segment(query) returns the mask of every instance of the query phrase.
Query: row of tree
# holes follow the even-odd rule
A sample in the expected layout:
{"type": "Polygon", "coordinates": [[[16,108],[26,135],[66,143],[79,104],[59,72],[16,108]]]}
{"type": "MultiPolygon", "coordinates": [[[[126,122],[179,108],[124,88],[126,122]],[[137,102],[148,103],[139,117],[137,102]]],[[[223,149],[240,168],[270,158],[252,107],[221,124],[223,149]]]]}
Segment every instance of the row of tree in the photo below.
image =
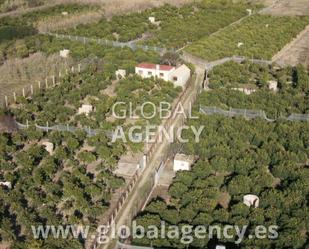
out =
{"type": "MultiPolygon", "coordinates": [[[[208,227],[218,225],[222,228],[226,225],[248,226],[244,240],[238,246],[234,243],[239,239],[235,233],[231,238],[220,238],[218,233],[213,239],[209,238],[209,229],[205,239],[194,238],[193,242],[188,245],[182,243],[180,239],[161,238],[157,239],[146,238],[133,240],[134,244],[152,246],[162,248],[214,248],[214,245],[222,244],[230,248],[294,248],[306,248],[308,244],[308,201],[309,187],[308,182],[309,132],[307,122],[293,122],[280,120],[272,123],[260,119],[252,120],[246,120],[242,118],[231,118],[213,115],[209,116],[197,112],[198,119],[189,120],[187,124],[197,127],[205,125],[199,144],[195,142],[193,134],[185,133],[191,142],[184,144],[183,151],[189,155],[196,155],[200,158],[193,166],[191,171],[178,172],[168,192],[171,198],[168,202],[158,199],[152,201],[142,213],[138,214],[136,218],[137,224],[146,227],[153,225],[161,230],[161,221],[165,221],[165,225],[175,225],[180,228],[185,225],[190,225],[194,227],[201,225],[208,227]],[[268,226],[276,224],[279,236],[275,239],[266,238],[262,239],[248,237],[260,225],[268,226]],[[245,194],[256,194],[260,199],[258,208],[246,206],[242,201],[245,194]]],[[[271,99],[268,92],[262,91],[255,97],[248,96],[221,89],[210,91],[201,95],[198,102],[214,106],[218,105],[218,101],[226,103],[232,99],[244,108],[251,108],[251,105],[281,110],[277,102],[281,98],[288,95],[282,103],[287,109],[292,104],[294,112],[308,111],[308,91],[304,92],[302,87],[297,87],[299,78],[305,83],[309,83],[308,73],[301,68],[295,69],[295,88],[277,96],[273,93],[271,99]],[[288,99],[293,99],[291,103],[287,103],[288,99]]]]}

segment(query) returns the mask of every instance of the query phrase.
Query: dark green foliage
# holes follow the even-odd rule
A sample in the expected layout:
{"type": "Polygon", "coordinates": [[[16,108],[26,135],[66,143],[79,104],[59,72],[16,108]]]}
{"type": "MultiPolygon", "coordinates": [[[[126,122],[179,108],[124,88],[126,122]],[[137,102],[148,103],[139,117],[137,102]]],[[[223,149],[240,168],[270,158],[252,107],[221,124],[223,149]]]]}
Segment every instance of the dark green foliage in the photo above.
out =
{"type": "MultiPolygon", "coordinates": [[[[193,134],[187,134],[191,142],[184,144],[183,150],[186,154],[197,155],[199,159],[190,171],[178,172],[169,189],[169,193],[171,197],[169,204],[159,201],[153,201],[146,207],[145,212],[136,217],[137,223],[146,226],[151,224],[159,227],[157,218],[154,222],[149,213],[158,215],[167,224],[186,225],[213,225],[231,225],[248,226],[248,234],[254,234],[254,229],[259,225],[269,226],[274,225],[278,226],[279,237],[275,240],[267,239],[248,239],[246,235],[240,246],[245,249],[258,248],[276,248],[280,249],[287,248],[299,249],[304,248],[308,240],[306,232],[308,221],[308,161],[309,156],[308,145],[309,130],[307,122],[295,122],[280,120],[273,122],[267,122],[261,119],[249,120],[212,115],[209,116],[196,112],[199,118],[188,121],[187,125],[199,126],[205,125],[199,143],[195,143],[193,134]],[[260,207],[251,209],[242,203],[244,194],[254,194],[260,197],[260,207]]],[[[256,93],[249,96],[234,91],[223,89],[211,90],[202,94],[198,99],[198,103],[214,106],[229,106],[247,108],[260,108],[269,112],[292,111],[299,113],[308,111],[308,92],[302,87],[308,84],[308,73],[301,67],[293,69],[274,70],[273,68],[254,68],[249,64],[243,65],[227,64],[215,69],[211,75],[214,80],[222,83],[222,87],[245,82],[259,77],[263,74],[272,72],[272,76],[276,78],[286,78],[290,80],[293,73],[295,83],[286,86],[277,93],[270,93],[265,90],[260,90],[256,93]],[[245,73],[235,77],[230,71],[245,73]],[[301,82],[299,88],[297,82],[301,82]]],[[[169,246],[173,248],[181,248],[185,247],[179,240],[161,239],[156,240],[146,239],[137,239],[133,242],[139,245],[151,245],[155,247],[169,246]]],[[[208,248],[210,245],[236,241],[238,237],[234,236],[231,240],[222,239],[217,242],[212,240],[200,240],[196,239],[189,245],[198,248],[208,248]]]]}

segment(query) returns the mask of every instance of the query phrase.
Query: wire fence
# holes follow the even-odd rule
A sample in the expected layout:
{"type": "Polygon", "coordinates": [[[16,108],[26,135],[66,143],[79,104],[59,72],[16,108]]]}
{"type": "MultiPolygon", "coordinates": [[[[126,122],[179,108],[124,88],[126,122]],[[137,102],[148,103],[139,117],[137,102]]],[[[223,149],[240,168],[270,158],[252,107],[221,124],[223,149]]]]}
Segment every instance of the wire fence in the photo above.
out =
{"type": "Polygon", "coordinates": [[[48,32],[42,34],[53,36],[60,39],[67,39],[73,41],[77,41],[81,42],[85,44],[90,43],[96,43],[100,45],[116,47],[125,48],[123,47],[128,47],[132,49],[132,50],[141,49],[145,51],[152,51],[157,52],[163,54],[169,52],[175,53],[177,49],[170,49],[144,45],[136,44],[137,43],[133,41],[127,42],[121,42],[98,38],[92,38],[80,36],[67,35],[48,32]]]}
{"type": "Polygon", "coordinates": [[[59,125],[49,126],[47,122],[46,126],[36,125],[38,124],[31,125],[27,122],[26,124],[21,124],[23,123],[16,122],[18,129],[28,129],[32,127],[34,127],[37,129],[47,132],[52,131],[56,131],[65,132],[65,131],[74,133],[78,131],[82,131],[86,132],[88,136],[95,136],[104,132],[108,138],[112,138],[113,134],[113,132],[111,131],[104,131],[101,129],[92,129],[89,127],[76,127],[67,125],[57,124],[59,125]]]}
{"type": "Polygon", "coordinates": [[[63,67],[58,69],[58,72],[55,72],[55,74],[47,76],[40,80],[34,82],[29,80],[27,83],[27,81],[23,82],[23,86],[18,90],[10,92],[6,91],[4,94],[0,93],[0,106],[7,108],[11,104],[16,103],[18,97],[23,97],[25,98],[30,97],[39,92],[43,90],[47,90],[60,84],[63,78],[70,74],[78,74],[84,71],[91,65],[92,65],[97,58],[91,57],[82,60],[78,62],[78,64],[63,67]]]}
{"type": "Polygon", "coordinates": [[[225,110],[217,107],[201,106],[200,107],[199,111],[204,114],[209,115],[217,114],[226,116],[227,117],[237,117],[241,116],[245,118],[246,119],[250,119],[261,118],[269,122],[273,122],[279,119],[282,119],[292,121],[309,121],[309,114],[297,114],[293,113],[289,116],[287,117],[281,116],[275,119],[271,119],[267,117],[266,113],[262,110],[242,109],[229,108],[229,110],[225,110]]]}

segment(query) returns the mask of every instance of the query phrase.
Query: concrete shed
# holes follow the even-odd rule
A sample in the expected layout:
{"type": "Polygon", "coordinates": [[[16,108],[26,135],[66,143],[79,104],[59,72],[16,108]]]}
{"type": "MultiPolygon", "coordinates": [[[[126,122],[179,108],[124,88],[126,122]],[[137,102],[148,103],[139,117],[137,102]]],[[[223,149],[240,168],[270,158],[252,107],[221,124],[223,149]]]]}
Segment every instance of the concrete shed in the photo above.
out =
{"type": "Polygon", "coordinates": [[[214,248],[217,249],[226,249],[226,246],[222,245],[218,245],[214,248]]]}
{"type": "Polygon", "coordinates": [[[278,90],[278,82],[274,80],[270,80],[272,81],[268,81],[268,86],[269,90],[276,91],[278,90]]]}
{"type": "Polygon", "coordinates": [[[12,188],[12,186],[11,182],[5,181],[7,182],[0,182],[0,186],[4,186],[10,189],[12,188]]]}
{"type": "Polygon", "coordinates": [[[180,171],[187,171],[191,170],[191,165],[194,163],[195,157],[191,155],[180,154],[176,154],[174,160],[173,169],[175,172],[180,171]]]}
{"type": "Polygon", "coordinates": [[[256,208],[259,206],[259,197],[255,195],[249,194],[247,196],[246,194],[243,198],[243,202],[246,206],[250,207],[252,206],[256,208]]]}
{"type": "Polygon", "coordinates": [[[150,22],[154,24],[156,22],[155,17],[151,16],[148,18],[150,22]]]}

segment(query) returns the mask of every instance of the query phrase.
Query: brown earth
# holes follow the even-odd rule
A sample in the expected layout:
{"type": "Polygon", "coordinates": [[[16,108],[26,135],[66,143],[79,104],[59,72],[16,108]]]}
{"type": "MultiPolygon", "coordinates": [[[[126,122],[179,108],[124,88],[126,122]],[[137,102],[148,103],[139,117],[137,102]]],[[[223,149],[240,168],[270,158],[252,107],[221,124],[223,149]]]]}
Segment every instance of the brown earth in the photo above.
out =
{"type": "Polygon", "coordinates": [[[280,16],[285,15],[285,16],[304,15],[309,15],[309,1],[307,0],[281,0],[279,1],[277,0],[277,3],[272,7],[263,13],[265,14],[276,15],[280,16]]]}
{"type": "Polygon", "coordinates": [[[281,65],[286,65],[295,66],[298,64],[302,64],[307,67],[309,67],[309,24],[306,29],[299,34],[298,37],[284,47],[279,53],[274,56],[272,60],[278,64],[281,65]]]}

